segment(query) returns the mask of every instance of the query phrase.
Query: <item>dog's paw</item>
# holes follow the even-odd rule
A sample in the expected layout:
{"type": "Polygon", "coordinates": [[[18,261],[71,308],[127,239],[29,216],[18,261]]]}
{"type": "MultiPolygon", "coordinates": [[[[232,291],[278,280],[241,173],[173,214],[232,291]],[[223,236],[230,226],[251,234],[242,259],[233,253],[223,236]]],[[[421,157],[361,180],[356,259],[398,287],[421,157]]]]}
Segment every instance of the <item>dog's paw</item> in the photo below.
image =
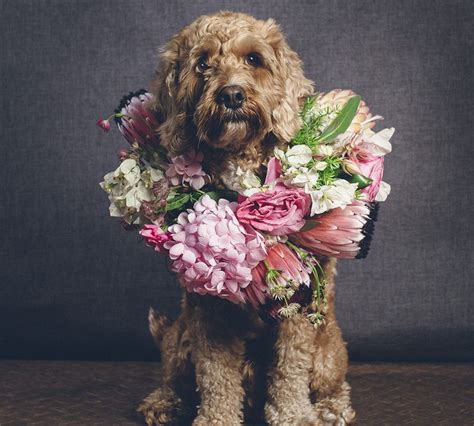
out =
{"type": "Polygon", "coordinates": [[[340,393],[333,396],[325,398],[317,402],[315,406],[318,416],[324,426],[344,426],[354,423],[356,416],[355,412],[351,406],[350,393],[350,388],[346,381],[343,383],[340,393]]]}
{"type": "Polygon", "coordinates": [[[297,420],[294,424],[298,426],[322,426],[325,424],[316,416],[307,416],[297,420]]]}
{"type": "Polygon", "coordinates": [[[179,424],[180,419],[183,417],[183,405],[181,400],[168,392],[162,390],[162,389],[158,389],[145,398],[137,410],[139,412],[144,416],[145,421],[148,426],[169,425],[174,425],[179,424]]]}
{"type": "Polygon", "coordinates": [[[321,423],[320,424],[324,426],[344,426],[352,424],[355,420],[356,415],[352,407],[348,407],[341,412],[334,412],[327,408],[320,410],[319,413],[321,423]]]}

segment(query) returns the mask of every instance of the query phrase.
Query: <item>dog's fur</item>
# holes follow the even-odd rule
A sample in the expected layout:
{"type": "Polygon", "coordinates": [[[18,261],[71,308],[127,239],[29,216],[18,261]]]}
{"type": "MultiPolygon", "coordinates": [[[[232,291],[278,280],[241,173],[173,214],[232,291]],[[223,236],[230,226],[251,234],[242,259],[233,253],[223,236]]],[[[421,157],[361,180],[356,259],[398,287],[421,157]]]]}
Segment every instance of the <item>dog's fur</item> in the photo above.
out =
{"type": "MultiPolygon", "coordinates": [[[[234,425],[247,421],[259,424],[266,422],[272,425],[338,425],[350,423],[355,416],[350,404],[350,390],[345,378],[347,367],[347,353],[334,313],[334,291],[335,259],[321,259],[327,279],[326,291],[328,306],[325,324],[315,329],[303,313],[271,326],[262,321],[255,310],[216,298],[184,294],[181,314],[173,324],[154,312],[150,311],[150,329],[162,353],[162,382],[160,387],[145,399],[139,408],[149,425],[157,424],[234,425]]],[[[288,46],[274,20],[261,21],[240,13],[223,12],[210,16],[203,16],[177,34],[164,48],[153,89],[156,98],[153,107],[162,124],[159,129],[162,144],[173,156],[197,147],[205,153],[204,169],[223,185],[236,166],[258,172],[277,146],[285,146],[301,126],[299,111],[305,98],[313,92],[312,82],[305,78],[300,59],[288,46]],[[232,111],[216,101],[219,91],[226,85],[239,85],[246,94],[241,108],[232,111]]]]}

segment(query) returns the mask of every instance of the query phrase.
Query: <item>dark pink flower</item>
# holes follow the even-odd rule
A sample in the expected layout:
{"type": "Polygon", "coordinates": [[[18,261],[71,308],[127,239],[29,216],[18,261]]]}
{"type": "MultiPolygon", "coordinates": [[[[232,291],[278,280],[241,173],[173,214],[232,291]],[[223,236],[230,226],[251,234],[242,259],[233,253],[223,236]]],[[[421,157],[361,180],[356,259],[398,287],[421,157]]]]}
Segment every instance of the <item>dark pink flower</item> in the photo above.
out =
{"type": "Polygon", "coordinates": [[[153,247],[156,251],[160,252],[164,252],[165,250],[163,246],[165,242],[170,241],[170,234],[162,230],[160,226],[151,224],[146,224],[143,228],[139,233],[143,236],[147,244],[153,247]]]}
{"type": "Polygon", "coordinates": [[[284,244],[279,243],[268,250],[267,258],[252,269],[252,282],[244,290],[245,298],[255,307],[265,303],[268,298],[270,298],[269,291],[270,291],[267,277],[268,267],[278,271],[278,275],[275,278],[275,283],[284,287],[288,287],[290,282],[295,282],[298,286],[302,284],[309,286],[310,282],[310,277],[305,267],[292,250],[284,244]]]}
{"type": "Polygon", "coordinates": [[[294,188],[289,188],[279,183],[274,189],[263,192],[258,192],[249,197],[239,205],[237,210],[236,215],[240,223],[247,224],[257,230],[268,233],[272,235],[285,235],[299,231],[305,222],[304,216],[308,214],[311,204],[310,196],[300,189],[294,188]]]}
{"type": "Polygon", "coordinates": [[[282,170],[282,166],[280,160],[279,160],[273,156],[269,161],[267,167],[267,171],[266,175],[265,184],[269,184],[274,182],[280,177],[282,170]]]}
{"type": "Polygon", "coordinates": [[[106,132],[108,132],[109,131],[111,126],[110,125],[110,121],[107,119],[100,119],[102,120],[98,120],[97,125],[101,128],[106,132]]]}

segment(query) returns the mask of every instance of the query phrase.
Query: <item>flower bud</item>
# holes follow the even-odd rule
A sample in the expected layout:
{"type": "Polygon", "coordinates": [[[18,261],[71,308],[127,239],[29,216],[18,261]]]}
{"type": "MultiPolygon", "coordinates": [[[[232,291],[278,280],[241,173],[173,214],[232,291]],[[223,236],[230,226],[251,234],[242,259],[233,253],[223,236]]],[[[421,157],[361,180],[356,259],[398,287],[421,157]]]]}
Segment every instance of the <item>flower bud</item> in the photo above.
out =
{"type": "Polygon", "coordinates": [[[100,119],[102,120],[98,120],[97,124],[104,132],[108,132],[110,129],[110,121],[107,119],[100,119]]]}
{"type": "Polygon", "coordinates": [[[353,161],[348,159],[344,159],[342,163],[342,167],[345,173],[352,175],[357,174],[361,174],[361,171],[357,163],[353,161]]]}

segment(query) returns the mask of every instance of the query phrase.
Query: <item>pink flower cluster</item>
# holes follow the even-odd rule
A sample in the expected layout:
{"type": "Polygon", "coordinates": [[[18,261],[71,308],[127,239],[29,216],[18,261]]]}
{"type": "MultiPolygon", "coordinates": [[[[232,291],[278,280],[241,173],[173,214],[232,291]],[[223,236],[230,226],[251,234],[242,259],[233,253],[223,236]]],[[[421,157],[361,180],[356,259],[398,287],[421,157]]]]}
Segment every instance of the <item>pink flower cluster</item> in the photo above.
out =
{"type": "Polygon", "coordinates": [[[205,185],[208,176],[202,169],[203,153],[192,150],[184,154],[171,159],[171,163],[166,171],[166,175],[174,186],[186,183],[197,191],[205,185]]]}
{"type": "Polygon", "coordinates": [[[173,260],[172,269],[180,275],[188,291],[197,293],[202,295],[206,294],[218,296],[236,303],[246,301],[244,290],[252,280],[251,270],[266,257],[266,251],[264,239],[259,233],[243,227],[234,214],[237,204],[221,198],[218,203],[212,199],[208,195],[204,195],[199,201],[194,204],[194,209],[180,214],[177,223],[169,228],[170,240],[164,243],[164,247],[169,251],[169,256],[173,260]]]}

